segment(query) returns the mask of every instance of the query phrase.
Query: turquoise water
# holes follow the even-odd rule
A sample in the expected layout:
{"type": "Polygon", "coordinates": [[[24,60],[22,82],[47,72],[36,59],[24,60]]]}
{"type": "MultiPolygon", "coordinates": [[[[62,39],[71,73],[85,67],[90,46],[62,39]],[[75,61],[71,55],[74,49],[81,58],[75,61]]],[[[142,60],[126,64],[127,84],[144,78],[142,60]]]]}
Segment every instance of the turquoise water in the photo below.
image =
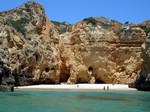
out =
{"type": "Polygon", "coordinates": [[[129,92],[108,91],[91,91],[93,92],[85,91],[17,91],[13,93],[0,93],[0,112],[150,112],[150,93],[148,92],[131,91],[129,92]]]}

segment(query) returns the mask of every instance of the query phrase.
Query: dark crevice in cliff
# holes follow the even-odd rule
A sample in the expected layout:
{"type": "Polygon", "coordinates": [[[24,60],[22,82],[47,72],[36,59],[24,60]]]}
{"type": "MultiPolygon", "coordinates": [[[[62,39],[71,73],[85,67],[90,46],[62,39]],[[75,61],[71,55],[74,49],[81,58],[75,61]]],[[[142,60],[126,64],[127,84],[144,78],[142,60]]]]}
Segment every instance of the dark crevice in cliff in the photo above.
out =
{"type": "Polygon", "coordinates": [[[70,74],[64,73],[65,74],[60,74],[60,83],[65,82],[67,82],[70,76],[70,74]]]}
{"type": "Polygon", "coordinates": [[[32,85],[47,84],[56,84],[55,81],[54,81],[50,79],[45,79],[41,78],[37,81],[33,81],[32,85]]]}
{"type": "Polygon", "coordinates": [[[88,83],[88,81],[82,78],[78,78],[77,84],[78,83],[82,83],[80,84],[84,83],[88,83]]]}
{"type": "Polygon", "coordinates": [[[93,71],[93,67],[90,66],[88,69],[89,73],[90,71],[92,75],[93,71]]]}
{"type": "Polygon", "coordinates": [[[0,61],[0,91],[11,91],[11,88],[14,86],[15,80],[11,72],[11,70],[7,65],[2,62],[4,61],[0,61]]]}
{"type": "Polygon", "coordinates": [[[99,84],[106,84],[106,82],[100,79],[96,79],[96,83],[99,84]]]}

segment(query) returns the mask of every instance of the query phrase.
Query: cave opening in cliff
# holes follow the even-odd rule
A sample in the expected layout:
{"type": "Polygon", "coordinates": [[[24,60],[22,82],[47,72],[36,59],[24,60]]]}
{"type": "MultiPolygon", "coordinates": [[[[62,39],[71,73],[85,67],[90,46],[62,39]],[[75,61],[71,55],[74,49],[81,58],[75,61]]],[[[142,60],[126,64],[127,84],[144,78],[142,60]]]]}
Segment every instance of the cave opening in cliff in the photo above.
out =
{"type": "Polygon", "coordinates": [[[39,59],[39,58],[37,54],[35,56],[37,62],[39,59]]]}
{"type": "Polygon", "coordinates": [[[106,84],[106,82],[100,79],[96,79],[96,83],[99,84],[106,84]]]}
{"type": "Polygon", "coordinates": [[[55,84],[55,81],[50,79],[39,78],[39,80],[38,81],[34,81],[33,83],[34,85],[45,84],[55,84]]]}
{"type": "Polygon", "coordinates": [[[88,69],[89,72],[93,72],[93,68],[90,66],[88,69]]]}
{"type": "Polygon", "coordinates": [[[40,55],[37,51],[34,55],[35,57],[35,59],[38,63],[41,59],[41,56],[40,55]]]}
{"type": "Polygon", "coordinates": [[[78,78],[77,84],[78,83],[80,84],[85,83],[89,83],[87,82],[89,81],[84,78],[78,78]]]}
{"type": "Polygon", "coordinates": [[[64,73],[60,75],[60,83],[65,82],[67,82],[70,76],[69,74],[65,73],[64,73]]]}
{"type": "Polygon", "coordinates": [[[49,72],[50,70],[47,66],[45,69],[46,72],[49,72]]]}

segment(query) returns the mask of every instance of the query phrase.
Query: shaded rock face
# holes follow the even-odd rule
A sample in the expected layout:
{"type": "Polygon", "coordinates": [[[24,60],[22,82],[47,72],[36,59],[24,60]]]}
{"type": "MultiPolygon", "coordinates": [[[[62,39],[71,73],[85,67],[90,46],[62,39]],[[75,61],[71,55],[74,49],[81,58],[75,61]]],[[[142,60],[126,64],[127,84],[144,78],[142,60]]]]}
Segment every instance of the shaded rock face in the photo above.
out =
{"type": "Polygon", "coordinates": [[[5,66],[1,60],[0,63],[0,91],[10,91],[11,89],[12,88],[13,88],[15,81],[14,77],[12,75],[11,70],[6,64],[5,66]]]}
{"type": "Polygon", "coordinates": [[[140,90],[150,91],[150,64],[149,66],[150,62],[150,34],[149,32],[146,38],[145,42],[142,47],[142,57],[144,60],[142,64],[142,68],[135,82],[128,85],[131,87],[136,88],[140,90]]]}
{"type": "Polygon", "coordinates": [[[141,70],[138,75],[135,82],[129,84],[129,87],[136,88],[140,90],[149,91],[150,91],[150,65],[149,67],[150,61],[150,32],[149,34],[150,30],[150,21],[145,21],[139,24],[137,25],[144,30],[147,36],[146,35],[144,43],[141,48],[142,50],[142,56],[141,54],[143,61],[142,65],[141,70]]]}
{"type": "MultiPolygon", "coordinates": [[[[138,74],[143,74],[145,78],[139,78],[145,83],[149,82],[149,70],[148,66],[149,62],[149,43],[143,44],[147,33],[144,32],[143,26],[131,24],[130,23],[122,24],[116,21],[102,17],[94,18],[87,18],[80,22],[73,25],[66,23],[58,23],[54,21],[52,22],[49,21],[45,14],[44,9],[40,4],[33,2],[28,2],[15,9],[8,11],[0,13],[0,62],[3,62],[0,66],[0,90],[5,91],[9,91],[13,86],[39,84],[47,84],[66,83],[70,84],[79,83],[110,83],[127,84],[135,81],[138,74]],[[142,43],[145,48],[141,48],[142,43]]],[[[143,75],[138,76],[143,77],[143,75]]]]}

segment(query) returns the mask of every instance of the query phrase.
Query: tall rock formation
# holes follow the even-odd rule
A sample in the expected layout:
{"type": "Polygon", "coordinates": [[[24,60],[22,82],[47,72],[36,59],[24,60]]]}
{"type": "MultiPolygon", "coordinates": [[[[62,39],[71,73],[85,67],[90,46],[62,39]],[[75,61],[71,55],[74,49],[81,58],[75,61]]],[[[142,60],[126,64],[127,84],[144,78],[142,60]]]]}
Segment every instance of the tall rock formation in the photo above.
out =
{"type": "Polygon", "coordinates": [[[143,29],[144,29],[147,34],[146,38],[145,39],[144,44],[142,46],[142,59],[144,60],[142,64],[141,70],[137,77],[136,81],[128,85],[131,87],[139,89],[139,90],[150,91],[150,21],[146,21],[144,22],[139,24],[139,26],[143,29]]]}
{"type": "Polygon", "coordinates": [[[61,35],[61,39],[64,44],[62,53],[61,54],[61,59],[65,63],[63,63],[66,67],[62,69],[62,77],[64,73],[68,79],[68,83],[110,83],[127,84],[134,81],[135,80],[137,75],[140,71],[143,60],[141,57],[141,46],[144,41],[145,36],[145,32],[140,28],[136,25],[127,24],[123,25],[119,23],[116,21],[108,19],[101,17],[103,18],[88,18],[72,26],[72,29],[70,33],[66,32],[65,34],[61,35]]]}
{"type": "Polygon", "coordinates": [[[147,70],[146,74],[150,73],[148,67],[149,61],[149,46],[147,42],[145,49],[141,51],[141,47],[146,37],[146,32],[144,24],[139,25],[135,25],[131,23],[122,24],[114,20],[109,19],[102,17],[93,17],[87,18],[73,25],[71,25],[66,22],[62,22],[62,23],[54,21],[50,22],[45,14],[44,8],[40,4],[33,2],[28,2],[15,9],[8,11],[0,13],[0,90],[5,91],[9,91],[14,86],[24,85],[41,84],[45,83],[47,84],[66,83],[70,84],[79,83],[110,83],[127,84],[135,81],[138,74],[144,73],[146,72],[142,72],[145,65],[147,70]]]}
{"type": "MultiPolygon", "coordinates": [[[[16,85],[24,85],[44,83],[58,83],[59,79],[58,75],[60,71],[59,72],[60,65],[59,52],[58,45],[59,47],[59,42],[58,38],[59,36],[53,25],[48,19],[45,14],[44,8],[39,4],[34,2],[27,2],[27,3],[15,9],[9,11],[3,12],[0,13],[0,59],[5,66],[10,69],[11,72],[1,75],[1,79],[2,79],[0,82],[3,87],[7,87],[11,81],[15,79],[15,83],[11,83],[11,85],[15,84],[16,85]],[[5,80],[9,78],[11,78],[11,80],[5,81],[5,80]]],[[[0,70],[1,73],[3,71],[1,70],[0,70]]]]}

